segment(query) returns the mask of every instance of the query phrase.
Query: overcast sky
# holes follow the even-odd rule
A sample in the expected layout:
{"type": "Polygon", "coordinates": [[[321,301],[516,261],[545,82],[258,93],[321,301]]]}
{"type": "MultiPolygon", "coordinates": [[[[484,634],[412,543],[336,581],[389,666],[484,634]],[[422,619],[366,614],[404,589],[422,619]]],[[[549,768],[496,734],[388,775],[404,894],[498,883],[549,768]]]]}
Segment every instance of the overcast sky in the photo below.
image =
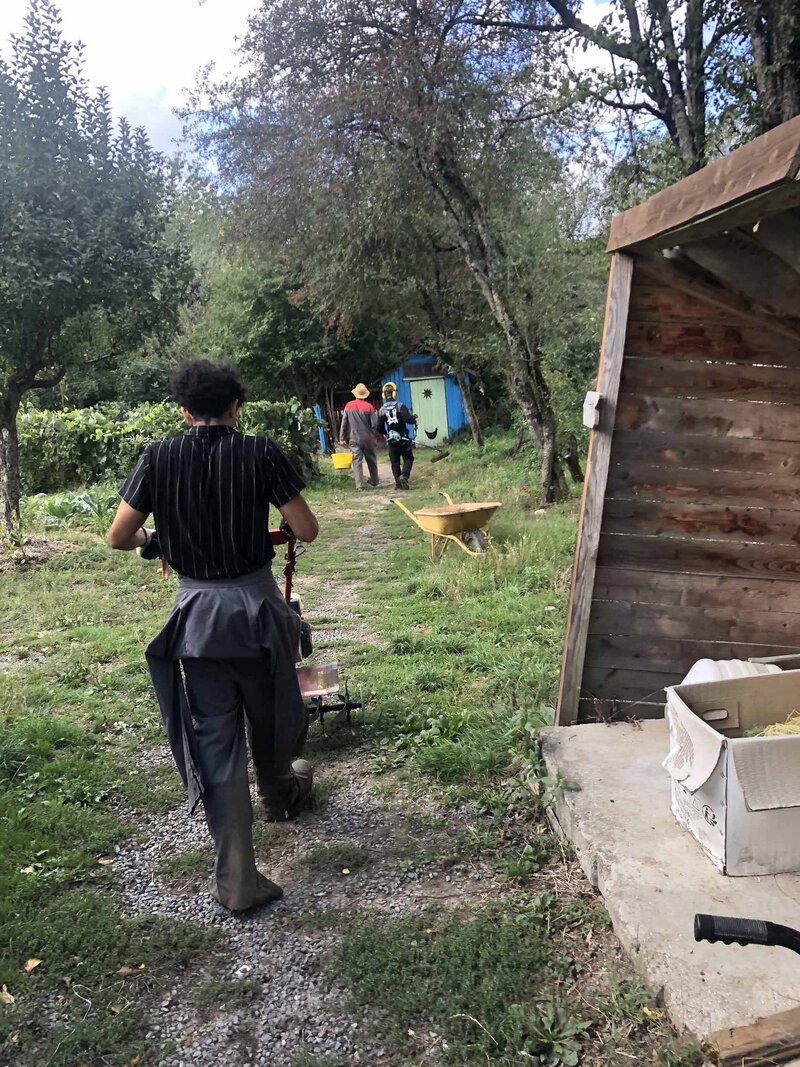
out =
{"type": "MultiPolygon", "coordinates": [[[[248,14],[257,6],[257,0],[206,0],[202,7],[197,0],[59,0],[66,38],[84,42],[85,72],[91,84],[108,86],[114,112],[147,129],[154,147],[170,153],[175,147],[174,141],[180,137],[181,124],[171,112],[184,101],[184,89],[193,85],[198,68],[213,59],[223,71],[231,69],[236,36],[242,34],[248,14]]],[[[0,0],[0,48],[6,49],[9,35],[21,30],[28,0],[0,0]]]]}

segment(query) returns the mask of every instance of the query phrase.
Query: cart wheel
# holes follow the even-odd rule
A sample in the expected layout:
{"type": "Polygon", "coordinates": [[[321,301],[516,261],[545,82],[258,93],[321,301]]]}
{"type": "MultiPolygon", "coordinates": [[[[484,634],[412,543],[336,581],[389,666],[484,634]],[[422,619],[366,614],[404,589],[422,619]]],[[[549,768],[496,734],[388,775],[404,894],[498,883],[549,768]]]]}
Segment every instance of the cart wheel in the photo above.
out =
{"type": "Polygon", "coordinates": [[[463,543],[474,552],[478,553],[482,553],[486,551],[488,547],[488,540],[483,531],[479,529],[464,531],[460,536],[463,543]]]}
{"type": "Polygon", "coordinates": [[[308,658],[313,653],[313,645],[311,627],[305,620],[301,620],[300,644],[301,658],[308,658]]]}

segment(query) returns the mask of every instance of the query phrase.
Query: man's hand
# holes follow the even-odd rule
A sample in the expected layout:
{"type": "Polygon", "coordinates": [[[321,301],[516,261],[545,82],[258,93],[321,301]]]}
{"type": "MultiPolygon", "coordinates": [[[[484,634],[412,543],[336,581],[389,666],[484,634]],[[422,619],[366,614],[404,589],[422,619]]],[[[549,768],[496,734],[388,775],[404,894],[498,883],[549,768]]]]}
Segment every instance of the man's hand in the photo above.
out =
{"type": "Polygon", "coordinates": [[[161,558],[162,554],[160,543],[156,531],[144,528],[144,532],[146,537],[145,543],[136,550],[141,559],[150,560],[161,558]]]}
{"type": "Polygon", "coordinates": [[[343,447],[348,447],[348,442],[342,439],[339,439],[338,444],[343,447]]]}

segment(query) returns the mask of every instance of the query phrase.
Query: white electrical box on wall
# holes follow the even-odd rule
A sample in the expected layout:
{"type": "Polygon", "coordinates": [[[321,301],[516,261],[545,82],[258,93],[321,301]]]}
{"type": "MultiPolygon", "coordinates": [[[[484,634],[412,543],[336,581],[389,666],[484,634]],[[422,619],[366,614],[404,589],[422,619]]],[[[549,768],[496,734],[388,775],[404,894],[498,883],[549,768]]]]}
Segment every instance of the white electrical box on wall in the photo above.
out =
{"type": "Polygon", "coordinates": [[[594,429],[599,426],[600,418],[600,408],[602,400],[601,394],[595,391],[589,391],[586,395],[583,406],[583,423],[587,428],[594,429]]]}

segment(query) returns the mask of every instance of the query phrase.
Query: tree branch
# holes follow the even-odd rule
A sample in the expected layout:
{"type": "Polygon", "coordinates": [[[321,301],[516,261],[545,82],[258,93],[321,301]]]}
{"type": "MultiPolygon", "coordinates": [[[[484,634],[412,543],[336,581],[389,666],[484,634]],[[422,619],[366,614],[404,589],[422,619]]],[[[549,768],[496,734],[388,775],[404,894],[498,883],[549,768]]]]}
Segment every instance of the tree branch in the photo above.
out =
{"type": "Polygon", "coordinates": [[[34,378],[29,385],[29,389],[48,389],[53,388],[60,383],[64,376],[67,369],[66,365],[62,365],[57,372],[50,377],[45,379],[39,378],[34,378]]]}

